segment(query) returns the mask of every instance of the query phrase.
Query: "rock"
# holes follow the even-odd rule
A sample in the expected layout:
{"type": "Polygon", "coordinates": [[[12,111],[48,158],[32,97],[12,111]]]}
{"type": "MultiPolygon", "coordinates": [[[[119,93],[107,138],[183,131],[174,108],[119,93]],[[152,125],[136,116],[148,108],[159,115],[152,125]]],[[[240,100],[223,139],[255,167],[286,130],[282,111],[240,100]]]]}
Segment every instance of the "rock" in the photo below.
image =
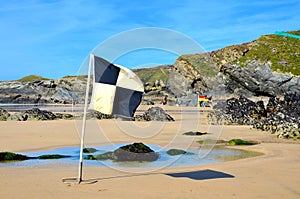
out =
{"type": "Polygon", "coordinates": [[[93,153],[99,150],[96,150],[98,149],[93,148],[83,148],[83,153],[93,153]]]}
{"type": "MultiPolygon", "coordinates": [[[[89,110],[87,113],[86,118],[87,120],[91,120],[95,119],[93,120],[108,119],[112,119],[113,117],[112,115],[104,114],[98,111],[93,110],[89,110]]],[[[76,116],[73,118],[78,119],[82,119],[83,117],[83,113],[82,115],[76,116]]]]}
{"type": "Polygon", "coordinates": [[[293,92],[300,93],[300,77],[289,74],[280,74],[272,71],[270,63],[266,63],[262,64],[256,61],[249,62],[245,67],[241,67],[237,65],[231,64],[225,64],[221,66],[220,70],[224,76],[224,78],[227,92],[232,93],[236,95],[259,96],[275,96],[282,95],[288,92],[293,92]]]}
{"type": "Polygon", "coordinates": [[[208,132],[203,132],[195,131],[197,132],[189,131],[184,133],[183,134],[183,135],[196,136],[206,135],[207,133],[208,132]]]}
{"type": "Polygon", "coordinates": [[[104,114],[98,111],[90,111],[87,115],[87,119],[112,119],[113,117],[112,115],[104,114]]]}
{"type": "Polygon", "coordinates": [[[54,113],[57,119],[59,119],[70,120],[75,118],[75,116],[71,114],[65,113],[54,113]]]}
{"type": "Polygon", "coordinates": [[[183,150],[179,149],[169,149],[167,152],[167,154],[172,156],[186,154],[187,152],[183,150]]]}
{"type": "Polygon", "coordinates": [[[0,109],[0,121],[6,121],[10,116],[10,114],[5,110],[1,108],[0,109]]]}
{"type": "Polygon", "coordinates": [[[31,159],[31,158],[24,155],[14,153],[10,152],[0,152],[0,161],[14,161],[18,160],[18,161],[31,159]]]}
{"type": "Polygon", "coordinates": [[[135,120],[138,121],[176,121],[160,107],[152,107],[148,109],[143,115],[139,115],[135,116],[135,120]]]}
{"type": "Polygon", "coordinates": [[[123,146],[119,148],[113,152],[113,159],[116,161],[156,161],[159,157],[160,156],[156,153],[150,148],[142,143],[134,143],[129,145],[123,146]]]}
{"type": "Polygon", "coordinates": [[[52,120],[56,119],[56,115],[51,112],[43,110],[41,110],[37,108],[33,108],[33,109],[20,112],[10,116],[9,119],[10,120],[20,121],[35,120],[52,120]]]}
{"type": "Polygon", "coordinates": [[[105,152],[107,153],[99,154],[94,156],[96,160],[110,160],[108,159],[113,160],[115,159],[114,156],[114,152],[105,152]]]}
{"type": "Polygon", "coordinates": [[[265,109],[262,101],[260,101],[256,103],[242,96],[238,97],[240,98],[232,98],[228,99],[224,104],[224,102],[220,102],[216,105],[213,108],[215,112],[213,113],[209,113],[209,117],[212,122],[218,121],[216,122],[222,121],[226,124],[250,125],[254,123],[255,119],[259,119],[266,116],[266,111],[265,109]]]}
{"type": "Polygon", "coordinates": [[[154,161],[158,159],[160,156],[156,153],[150,148],[142,143],[135,143],[127,145],[119,147],[119,148],[112,152],[111,151],[103,153],[104,154],[89,155],[85,156],[85,159],[92,160],[106,160],[110,159],[111,160],[120,162],[127,161],[154,161]]]}
{"type": "Polygon", "coordinates": [[[241,145],[254,145],[259,143],[255,142],[247,141],[240,139],[233,139],[229,140],[227,144],[232,146],[241,145]]]}
{"type": "Polygon", "coordinates": [[[39,103],[61,103],[65,104],[78,103],[78,102],[83,103],[84,101],[84,95],[86,84],[86,77],[82,76],[76,77],[68,77],[56,80],[38,80],[30,82],[12,81],[4,82],[0,82],[0,103],[15,103],[24,104],[28,103],[32,104],[39,103]]]}
{"type": "Polygon", "coordinates": [[[154,102],[151,100],[147,100],[146,103],[146,105],[154,105],[154,102]]]}
{"type": "Polygon", "coordinates": [[[209,118],[212,123],[239,124],[240,125],[252,125],[254,128],[269,132],[276,135],[280,138],[291,138],[295,139],[300,138],[300,94],[294,93],[286,93],[282,99],[275,97],[270,97],[268,103],[265,108],[262,101],[254,102],[244,97],[228,99],[226,102],[220,102],[213,107],[214,111],[208,115],[209,118]]]}
{"type": "Polygon", "coordinates": [[[38,156],[37,159],[59,159],[72,157],[67,155],[53,154],[46,154],[44,155],[38,156]]]}

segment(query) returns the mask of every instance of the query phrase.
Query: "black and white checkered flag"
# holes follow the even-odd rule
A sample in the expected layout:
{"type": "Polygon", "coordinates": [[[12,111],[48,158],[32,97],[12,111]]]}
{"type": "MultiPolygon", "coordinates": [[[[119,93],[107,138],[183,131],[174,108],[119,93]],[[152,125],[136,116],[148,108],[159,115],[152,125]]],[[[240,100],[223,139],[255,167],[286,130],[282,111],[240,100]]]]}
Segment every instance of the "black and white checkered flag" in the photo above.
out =
{"type": "Polygon", "coordinates": [[[142,97],[144,90],[143,84],[137,75],[130,70],[126,68],[121,66],[115,65],[100,57],[94,56],[93,62],[94,68],[94,77],[93,92],[90,105],[90,108],[106,114],[110,114],[129,118],[133,116],[142,99],[142,97]]]}

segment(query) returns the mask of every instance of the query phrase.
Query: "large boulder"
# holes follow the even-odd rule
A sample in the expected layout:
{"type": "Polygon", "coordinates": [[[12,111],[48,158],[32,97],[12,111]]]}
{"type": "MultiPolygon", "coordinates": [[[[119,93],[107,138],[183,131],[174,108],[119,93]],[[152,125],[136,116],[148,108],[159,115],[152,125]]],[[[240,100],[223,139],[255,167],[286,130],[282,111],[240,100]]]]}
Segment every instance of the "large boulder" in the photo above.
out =
{"type": "Polygon", "coordinates": [[[156,161],[159,157],[159,155],[153,151],[150,147],[147,146],[142,143],[133,143],[119,148],[113,152],[113,157],[115,161],[156,161]]]}
{"type": "Polygon", "coordinates": [[[135,118],[136,121],[175,121],[174,118],[167,113],[160,107],[151,107],[142,115],[137,115],[135,118]]]}
{"type": "Polygon", "coordinates": [[[119,147],[119,148],[112,152],[106,152],[102,154],[92,155],[88,155],[84,158],[86,159],[93,160],[106,160],[110,159],[111,160],[120,162],[127,161],[156,161],[159,157],[158,153],[154,152],[151,148],[142,143],[135,143],[131,144],[119,147]]]}

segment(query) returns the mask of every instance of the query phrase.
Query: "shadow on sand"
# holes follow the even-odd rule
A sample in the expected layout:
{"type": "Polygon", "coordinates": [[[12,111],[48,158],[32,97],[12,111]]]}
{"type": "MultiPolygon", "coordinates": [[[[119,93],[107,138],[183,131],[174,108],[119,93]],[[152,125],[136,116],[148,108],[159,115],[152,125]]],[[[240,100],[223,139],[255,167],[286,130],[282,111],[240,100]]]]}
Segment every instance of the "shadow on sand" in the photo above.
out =
{"type": "MultiPolygon", "coordinates": [[[[143,176],[161,174],[176,178],[189,178],[195,180],[206,180],[213,179],[230,178],[234,178],[235,176],[225,173],[217,171],[206,169],[207,170],[193,171],[186,172],[172,173],[155,173],[137,174],[133,174],[118,176],[107,177],[91,179],[83,180],[82,179],[81,183],[90,184],[97,183],[98,181],[111,179],[120,178],[127,178],[139,176],[143,176]]],[[[67,178],[62,180],[65,183],[74,183],[78,182],[76,178],[67,178]]]]}
{"type": "Polygon", "coordinates": [[[207,170],[194,171],[190,172],[171,173],[165,175],[177,178],[189,178],[195,180],[207,180],[211,179],[228,178],[234,178],[234,176],[229,174],[217,171],[207,169],[207,170]]]}

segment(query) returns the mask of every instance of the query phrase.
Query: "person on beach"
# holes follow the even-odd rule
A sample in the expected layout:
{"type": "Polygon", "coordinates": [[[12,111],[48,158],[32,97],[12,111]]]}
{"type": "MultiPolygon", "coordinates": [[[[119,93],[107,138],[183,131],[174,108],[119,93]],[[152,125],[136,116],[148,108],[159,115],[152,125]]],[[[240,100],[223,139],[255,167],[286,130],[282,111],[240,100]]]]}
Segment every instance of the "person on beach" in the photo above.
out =
{"type": "Polygon", "coordinates": [[[161,102],[162,105],[166,105],[167,103],[167,96],[165,96],[161,102]]]}

